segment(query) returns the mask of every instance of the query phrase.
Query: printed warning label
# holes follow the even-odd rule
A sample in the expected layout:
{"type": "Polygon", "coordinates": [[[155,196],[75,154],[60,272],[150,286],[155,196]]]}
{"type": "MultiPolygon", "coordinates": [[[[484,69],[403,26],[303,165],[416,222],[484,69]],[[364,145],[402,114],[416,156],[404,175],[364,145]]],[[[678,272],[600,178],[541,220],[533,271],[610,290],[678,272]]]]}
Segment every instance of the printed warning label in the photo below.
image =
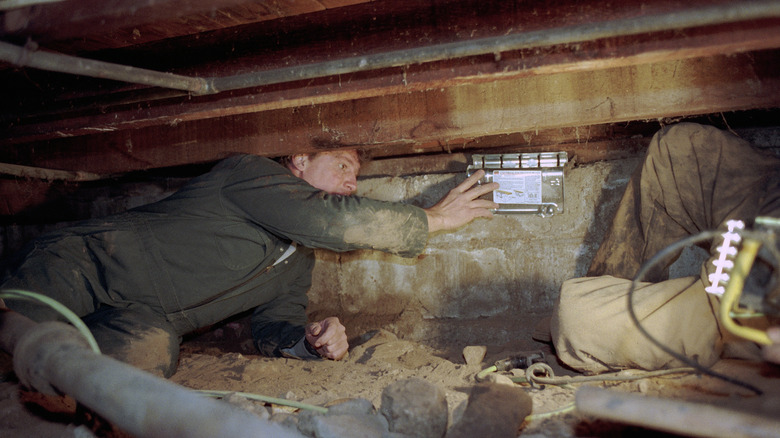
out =
{"type": "Polygon", "coordinates": [[[541,204],[542,200],[542,171],[519,171],[495,170],[492,175],[493,181],[499,183],[499,188],[493,192],[494,202],[501,204],[541,204]]]}

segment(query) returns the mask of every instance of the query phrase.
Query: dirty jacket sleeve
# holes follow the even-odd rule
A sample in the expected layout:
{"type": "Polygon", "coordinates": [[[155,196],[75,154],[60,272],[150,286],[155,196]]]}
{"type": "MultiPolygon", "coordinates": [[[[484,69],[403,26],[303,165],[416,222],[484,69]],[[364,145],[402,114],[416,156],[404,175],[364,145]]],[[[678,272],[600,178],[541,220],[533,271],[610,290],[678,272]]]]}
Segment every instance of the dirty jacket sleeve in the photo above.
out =
{"type": "Polygon", "coordinates": [[[373,249],[411,258],[421,253],[427,243],[428,231],[427,216],[421,208],[397,202],[387,202],[356,196],[332,195],[313,187],[278,164],[268,164],[269,160],[254,156],[244,156],[233,160],[234,171],[225,179],[221,192],[222,201],[229,209],[242,211],[244,216],[269,233],[311,248],[322,248],[340,252],[358,249],[373,249]]]}

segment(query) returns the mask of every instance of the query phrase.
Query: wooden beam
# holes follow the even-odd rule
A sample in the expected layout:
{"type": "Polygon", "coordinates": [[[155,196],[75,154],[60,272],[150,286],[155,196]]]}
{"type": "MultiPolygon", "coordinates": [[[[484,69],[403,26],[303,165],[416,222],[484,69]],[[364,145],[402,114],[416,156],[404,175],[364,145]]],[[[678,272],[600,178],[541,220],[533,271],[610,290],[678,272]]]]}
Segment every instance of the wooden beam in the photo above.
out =
{"type": "MultiPolygon", "coordinates": [[[[82,220],[91,217],[95,212],[79,199],[94,199],[130,187],[136,190],[138,186],[149,187],[161,196],[180,187],[188,179],[207,171],[210,166],[197,166],[151,175],[140,173],[97,181],[90,175],[46,169],[26,169],[22,175],[14,168],[7,172],[0,164],[0,173],[17,176],[17,178],[0,178],[0,223],[51,223],[82,220]],[[168,175],[161,179],[159,175],[168,175]]],[[[559,129],[481,139],[474,144],[475,151],[491,147],[495,153],[520,152],[567,151],[571,163],[581,164],[604,160],[635,156],[646,148],[649,138],[657,129],[657,124],[632,123],[630,127],[618,127],[606,125],[559,129]]],[[[362,166],[360,178],[390,177],[442,173],[465,173],[470,160],[470,154],[466,152],[439,153],[397,158],[381,158],[381,151],[379,156],[362,166]]],[[[118,211],[105,211],[100,214],[110,214],[118,211]]]]}
{"type": "MultiPolygon", "coordinates": [[[[506,145],[489,152],[500,153],[521,152],[525,153],[538,152],[566,152],[570,161],[579,164],[583,164],[629,157],[639,155],[649,144],[649,137],[636,137],[634,138],[616,138],[608,140],[603,140],[579,142],[567,142],[556,144],[529,146],[522,144],[506,145]]],[[[466,148],[467,152],[455,152],[382,159],[370,161],[361,167],[360,178],[394,177],[443,173],[458,173],[465,174],[467,167],[471,162],[471,155],[466,148]]]]}
{"type": "Polygon", "coordinates": [[[0,21],[0,36],[7,38],[22,36],[52,49],[63,48],[63,40],[67,41],[69,47],[84,51],[91,47],[116,48],[182,35],[188,35],[224,27],[270,20],[285,16],[324,10],[324,6],[317,0],[250,1],[244,0],[113,0],[109,2],[101,0],[66,0],[58,2],[10,10],[5,12],[4,20],[0,21]],[[73,45],[73,39],[83,41],[73,45]]]}
{"type": "Polygon", "coordinates": [[[582,126],[751,109],[780,107],[780,67],[777,50],[739,55],[688,59],[586,72],[572,72],[474,84],[337,103],[270,111],[85,136],[45,141],[28,147],[0,148],[0,161],[56,169],[80,170],[100,174],[209,162],[234,153],[249,153],[272,156],[319,150],[325,147],[367,147],[388,155],[399,155],[455,151],[476,146],[475,140],[488,136],[513,135],[574,126],[582,126]]]}
{"type": "MultiPolygon", "coordinates": [[[[224,93],[214,96],[175,98],[176,92],[161,93],[159,101],[148,101],[142,105],[129,105],[123,100],[104,102],[94,108],[83,108],[74,115],[63,114],[55,120],[26,124],[23,119],[16,126],[0,131],[9,144],[21,144],[57,138],[166,125],[176,125],[190,121],[369,98],[482,83],[490,81],[514,81],[527,77],[562,73],[602,70],[746,52],[780,47],[780,19],[666,33],[651,36],[624,37],[572,45],[504,53],[497,59],[492,55],[339,76],[224,93]]],[[[46,120],[53,118],[55,114],[46,114],[46,120]]],[[[143,92],[135,100],[145,99],[143,92]]]]}

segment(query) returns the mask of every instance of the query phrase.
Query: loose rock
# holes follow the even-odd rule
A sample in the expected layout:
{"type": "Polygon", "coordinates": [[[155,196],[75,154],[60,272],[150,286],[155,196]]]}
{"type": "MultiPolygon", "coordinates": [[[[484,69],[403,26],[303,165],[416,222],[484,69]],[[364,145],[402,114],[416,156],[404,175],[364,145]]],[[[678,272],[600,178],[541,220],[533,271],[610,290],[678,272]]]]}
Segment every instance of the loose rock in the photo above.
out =
{"type": "Polygon", "coordinates": [[[532,411],[532,399],[525,391],[516,386],[512,387],[501,384],[486,382],[474,386],[469,397],[467,406],[460,421],[447,432],[446,438],[470,438],[474,437],[509,438],[515,438],[524,420],[532,411]]]}
{"type": "Polygon", "coordinates": [[[464,358],[467,365],[472,366],[477,366],[481,364],[486,354],[487,350],[487,346],[468,346],[464,348],[462,353],[464,358]]]}
{"type": "Polygon", "coordinates": [[[411,378],[391,384],[382,392],[380,412],[388,421],[390,431],[400,433],[410,437],[425,438],[441,438],[446,431],[448,422],[448,410],[446,398],[443,390],[436,386],[420,378],[411,378]]]}
{"type": "Polygon", "coordinates": [[[319,438],[366,438],[381,437],[388,433],[387,424],[379,415],[356,414],[354,415],[333,415],[315,416],[310,418],[311,422],[309,428],[312,432],[311,436],[319,438]]]}
{"type": "Polygon", "coordinates": [[[486,383],[487,382],[498,384],[505,385],[512,387],[516,386],[510,377],[502,374],[490,373],[485,379],[486,383]]]}

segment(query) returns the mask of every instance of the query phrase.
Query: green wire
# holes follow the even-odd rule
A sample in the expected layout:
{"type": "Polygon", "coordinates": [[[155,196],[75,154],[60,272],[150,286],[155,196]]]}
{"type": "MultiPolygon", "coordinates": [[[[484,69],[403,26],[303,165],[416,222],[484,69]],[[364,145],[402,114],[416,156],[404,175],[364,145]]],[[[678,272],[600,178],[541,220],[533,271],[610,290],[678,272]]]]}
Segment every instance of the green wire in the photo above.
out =
{"type": "Polygon", "coordinates": [[[497,371],[497,366],[493,365],[479,372],[475,377],[475,379],[479,382],[483,381],[486,377],[487,375],[496,371],[497,371]]]}
{"type": "Polygon", "coordinates": [[[0,299],[17,299],[40,302],[49,306],[66,318],[86,339],[92,350],[97,354],[101,353],[97,342],[88,328],[78,316],[69,309],[57,301],[49,297],[33,292],[21,290],[9,289],[0,290],[0,299]]]}
{"type": "Polygon", "coordinates": [[[548,418],[553,416],[567,413],[574,410],[576,406],[574,402],[571,403],[560,408],[552,411],[542,413],[534,414],[529,415],[525,417],[525,421],[531,421],[548,418]]]}
{"type": "Polygon", "coordinates": [[[320,406],[303,403],[290,400],[272,397],[249,393],[231,391],[199,390],[198,392],[214,397],[221,398],[231,394],[236,394],[249,399],[260,401],[268,403],[310,410],[324,414],[328,412],[328,408],[320,406]]]}

